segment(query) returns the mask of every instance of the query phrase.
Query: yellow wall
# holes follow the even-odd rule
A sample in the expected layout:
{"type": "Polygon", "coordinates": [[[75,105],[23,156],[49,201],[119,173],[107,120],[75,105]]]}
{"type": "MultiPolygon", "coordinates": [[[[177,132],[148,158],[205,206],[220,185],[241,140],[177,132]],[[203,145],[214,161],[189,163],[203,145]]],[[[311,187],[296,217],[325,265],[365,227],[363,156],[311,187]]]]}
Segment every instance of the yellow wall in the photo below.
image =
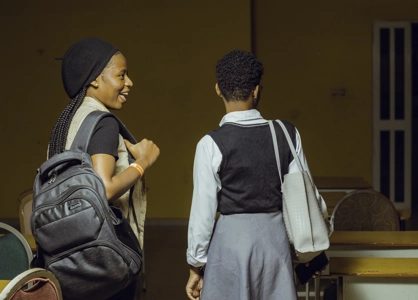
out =
{"type": "Polygon", "coordinates": [[[130,78],[135,82],[127,102],[122,111],[116,112],[138,140],[145,137],[154,140],[161,149],[160,159],[147,173],[149,207],[148,218],[187,218],[189,213],[192,191],[192,170],[195,148],[198,141],[205,133],[217,127],[225,111],[214,91],[215,80],[214,69],[216,62],[224,53],[236,48],[250,50],[250,2],[239,0],[227,1],[217,0],[208,2],[187,0],[177,1],[130,1],[126,0],[112,1],[49,1],[2,1],[0,5],[0,57],[1,61],[0,84],[2,95],[0,128],[2,167],[1,177],[0,218],[17,218],[17,196],[24,190],[32,187],[36,170],[44,160],[46,148],[51,130],[60,112],[68,102],[61,83],[60,62],[53,59],[61,56],[72,43],[86,36],[98,36],[119,47],[128,60],[130,78]]]}
{"type": "Polygon", "coordinates": [[[266,69],[263,85],[263,101],[260,108],[266,118],[282,118],[293,122],[301,133],[304,149],[313,175],[324,176],[361,176],[372,184],[372,28],[374,20],[388,21],[393,20],[418,20],[418,2],[413,0],[384,0],[341,1],[324,0],[320,1],[255,1],[255,52],[265,65],[266,69]],[[331,89],[346,89],[346,97],[331,96],[331,89]]]}
{"type": "MultiPolygon", "coordinates": [[[[87,36],[101,37],[118,46],[127,58],[134,87],[123,110],[117,113],[139,141],[143,136],[154,140],[161,149],[161,157],[147,174],[149,206],[147,218],[188,218],[192,192],[192,168],[196,143],[207,132],[217,127],[225,111],[214,91],[214,65],[221,56],[232,49],[250,50],[251,40],[250,0],[180,1],[133,1],[129,0],[92,2],[78,0],[63,2],[51,1],[42,4],[2,1],[0,5],[1,70],[0,83],[2,94],[1,142],[0,153],[3,160],[1,177],[0,218],[17,218],[16,199],[20,192],[32,186],[36,168],[43,162],[50,132],[60,112],[68,101],[61,84],[59,61],[54,61],[75,41],[87,36]]],[[[328,176],[361,176],[372,183],[372,20],[418,20],[418,2],[414,0],[313,1],[253,0],[255,18],[253,35],[256,55],[263,61],[266,68],[262,101],[259,108],[265,118],[280,118],[292,121],[299,129],[312,174],[328,176]],[[332,97],[330,91],[335,88],[346,88],[346,97],[332,97]]]]}

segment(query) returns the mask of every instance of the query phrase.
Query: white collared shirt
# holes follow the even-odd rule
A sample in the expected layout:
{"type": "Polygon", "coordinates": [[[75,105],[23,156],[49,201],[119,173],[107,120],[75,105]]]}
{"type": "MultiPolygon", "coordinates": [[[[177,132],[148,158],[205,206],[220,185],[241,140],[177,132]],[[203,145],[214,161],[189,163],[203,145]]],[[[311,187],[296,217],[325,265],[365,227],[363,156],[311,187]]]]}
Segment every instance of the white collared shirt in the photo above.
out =
{"type": "MultiPolygon", "coordinates": [[[[187,262],[191,265],[197,267],[205,265],[207,260],[207,253],[215,222],[218,202],[217,199],[217,194],[222,188],[220,179],[218,173],[222,160],[222,155],[217,145],[209,135],[206,135],[198,142],[195,154],[193,180],[194,186],[191,210],[189,219],[188,236],[187,262]]],[[[224,116],[220,122],[220,126],[226,123],[234,123],[242,125],[263,124],[268,123],[256,109],[229,113],[224,116]]],[[[300,136],[296,128],[296,152],[301,162],[303,168],[308,171],[309,175],[312,179],[305,156],[303,152],[300,136]]],[[[315,186],[316,197],[321,201],[322,212],[325,219],[327,216],[327,208],[325,203],[315,186]]],[[[289,165],[289,173],[300,172],[294,159],[289,165]]]]}

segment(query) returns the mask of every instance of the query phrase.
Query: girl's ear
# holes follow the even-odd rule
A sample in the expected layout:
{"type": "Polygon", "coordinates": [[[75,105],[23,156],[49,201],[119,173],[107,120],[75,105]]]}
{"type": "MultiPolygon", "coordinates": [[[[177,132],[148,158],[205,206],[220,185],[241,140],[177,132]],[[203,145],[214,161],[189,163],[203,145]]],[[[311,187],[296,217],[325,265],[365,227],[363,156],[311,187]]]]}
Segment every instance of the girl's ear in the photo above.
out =
{"type": "Polygon", "coordinates": [[[260,86],[258,84],[253,91],[253,99],[258,99],[259,97],[258,98],[259,94],[259,90],[260,86]]]}
{"type": "Polygon", "coordinates": [[[98,83],[97,80],[95,80],[91,82],[90,85],[97,88],[98,87],[98,83]]]}
{"type": "Polygon", "coordinates": [[[218,96],[221,97],[222,97],[222,94],[219,88],[218,83],[216,83],[215,86],[215,90],[218,96]]]}

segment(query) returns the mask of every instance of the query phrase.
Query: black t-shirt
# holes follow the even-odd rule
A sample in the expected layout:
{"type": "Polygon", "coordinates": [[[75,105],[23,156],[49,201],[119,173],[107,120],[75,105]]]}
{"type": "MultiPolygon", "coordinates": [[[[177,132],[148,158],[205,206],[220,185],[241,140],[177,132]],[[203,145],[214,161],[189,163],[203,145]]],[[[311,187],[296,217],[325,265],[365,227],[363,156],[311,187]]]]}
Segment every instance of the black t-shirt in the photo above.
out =
{"type": "Polygon", "coordinates": [[[95,129],[91,138],[87,151],[87,153],[91,156],[95,154],[108,154],[114,156],[116,161],[118,158],[119,132],[119,125],[117,121],[112,117],[105,117],[100,120],[95,129]]]}

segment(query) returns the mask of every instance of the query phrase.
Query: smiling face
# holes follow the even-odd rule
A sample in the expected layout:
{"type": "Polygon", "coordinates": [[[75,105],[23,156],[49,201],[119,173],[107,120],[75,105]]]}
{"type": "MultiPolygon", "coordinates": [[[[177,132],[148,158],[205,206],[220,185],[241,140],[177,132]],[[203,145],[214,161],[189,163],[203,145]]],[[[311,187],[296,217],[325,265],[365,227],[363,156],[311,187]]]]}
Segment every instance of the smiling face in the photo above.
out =
{"type": "Polygon", "coordinates": [[[127,97],[131,86],[132,88],[133,83],[128,76],[128,71],[127,62],[124,56],[120,53],[116,53],[111,59],[108,64],[99,76],[93,81],[91,83],[87,91],[87,96],[91,97],[99,101],[109,109],[118,110],[122,108],[123,104],[127,101],[127,97]]]}

